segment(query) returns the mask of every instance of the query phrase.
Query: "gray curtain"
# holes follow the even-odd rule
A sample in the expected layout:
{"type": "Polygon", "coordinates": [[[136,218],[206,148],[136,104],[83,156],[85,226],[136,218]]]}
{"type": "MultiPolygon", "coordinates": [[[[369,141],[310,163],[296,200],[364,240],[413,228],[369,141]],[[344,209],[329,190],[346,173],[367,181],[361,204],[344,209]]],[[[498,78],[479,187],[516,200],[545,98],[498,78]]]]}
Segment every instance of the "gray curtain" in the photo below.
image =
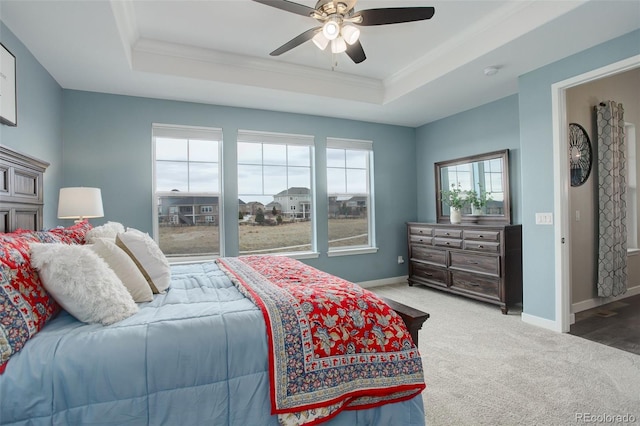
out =
{"type": "Polygon", "coordinates": [[[603,297],[617,296],[626,292],[627,284],[627,237],[626,214],[627,167],[626,162],[626,140],[624,134],[623,104],[617,104],[612,101],[606,101],[596,106],[596,114],[598,138],[598,170],[599,192],[599,233],[598,266],[598,296],[603,297]]]}

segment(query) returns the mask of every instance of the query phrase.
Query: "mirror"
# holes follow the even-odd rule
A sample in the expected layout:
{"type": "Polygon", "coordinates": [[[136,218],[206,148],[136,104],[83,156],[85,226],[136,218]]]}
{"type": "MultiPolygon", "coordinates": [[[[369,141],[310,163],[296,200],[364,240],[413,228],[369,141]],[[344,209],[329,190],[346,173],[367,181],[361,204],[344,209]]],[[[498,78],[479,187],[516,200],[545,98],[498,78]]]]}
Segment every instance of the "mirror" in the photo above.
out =
{"type": "Polygon", "coordinates": [[[495,224],[495,223],[510,224],[511,220],[509,186],[508,158],[509,150],[499,151],[435,163],[436,203],[437,223],[450,223],[450,208],[441,198],[442,191],[450,191],[452,187],[462,190],[463,198],[467,199],[472,191],[484,200],[480,209],[474,208],[468,203],[462,208],[462,223],[495,224]]]}

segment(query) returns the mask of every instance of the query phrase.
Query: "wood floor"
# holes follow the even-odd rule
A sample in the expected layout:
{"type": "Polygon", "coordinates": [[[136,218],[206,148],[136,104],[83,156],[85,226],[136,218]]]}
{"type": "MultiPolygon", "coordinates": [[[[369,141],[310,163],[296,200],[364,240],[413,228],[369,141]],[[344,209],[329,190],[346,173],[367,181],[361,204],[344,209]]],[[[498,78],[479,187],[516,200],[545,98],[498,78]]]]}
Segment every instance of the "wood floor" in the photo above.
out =
{"type": "Polygon", "coordinates": [[[576,321],[570,328],[570,334],[640,355],[640,294],[585,311],[576,314],[576,321]]]}

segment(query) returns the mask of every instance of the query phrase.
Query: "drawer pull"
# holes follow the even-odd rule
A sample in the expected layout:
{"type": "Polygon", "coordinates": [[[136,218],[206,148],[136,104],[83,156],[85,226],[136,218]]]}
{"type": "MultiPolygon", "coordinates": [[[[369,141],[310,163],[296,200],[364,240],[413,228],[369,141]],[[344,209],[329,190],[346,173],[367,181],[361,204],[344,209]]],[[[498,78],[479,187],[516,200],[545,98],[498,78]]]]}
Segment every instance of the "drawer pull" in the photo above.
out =
{"type": "Polygon", "coordinates": [[[470,264],[478,265],[480,263],[476,261],[468,261],[469,265],[470,264]]]}
{"type": "Polygon", "coordinates": [[[449,245],[450,245],[450,242],[447,242],[444,244],[449,245]]]}
{"type": "Polygon", "coordinates": [[[484,246],[482,245],[478,245],[478,248],[484,248],[484,246]]]}
{"type": "Polygon", "coordinates": [[[448,232],[446,232],[445,235],[448,236],[451,234],[448,232]]]}
{"type": "Polygon", "coordinates": [[[477,236],[479,237],[477,238],[483,238],[485,237],[481,234],[477,236]]]}
{"type": "Polygon", "coordinates": [[[479,285],[478,283],[472,282],[466,282],[466,284],[469,284],[467,285],[478,287],[479,285]]]}
{"type": "Polygon", "coordinates": [[[419,230],[419,233],[421,234],[424,232],[421,230],[419,230]]]}

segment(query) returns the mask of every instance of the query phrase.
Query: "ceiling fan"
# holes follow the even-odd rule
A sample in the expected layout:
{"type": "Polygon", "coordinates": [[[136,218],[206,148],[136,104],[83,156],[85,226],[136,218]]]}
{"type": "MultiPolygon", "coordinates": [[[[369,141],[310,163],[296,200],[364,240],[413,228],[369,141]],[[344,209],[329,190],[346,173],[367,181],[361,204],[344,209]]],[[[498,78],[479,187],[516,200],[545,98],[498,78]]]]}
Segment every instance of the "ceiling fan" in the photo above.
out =
{"type": "Polygon", "coordinates": [[[433,7],[411,7],[381,8],[356,11],[354,9],[357,0],[318,0],[314,8],[285,0],[253,0],[253,1],[303,16],[307,16],[317,20],[321,25],[310,29],[295,37],[269,54],[273,56],[278,56],[310,40],[320,49],[324,51],[330,43],[332,53],[340,53],[344,52],[356,63],[362,63],[366,58],[363,48],[359,40],[360,30],[355,26],[374,26],[425,20],[430,19],[436,11],[433,7]]]}

